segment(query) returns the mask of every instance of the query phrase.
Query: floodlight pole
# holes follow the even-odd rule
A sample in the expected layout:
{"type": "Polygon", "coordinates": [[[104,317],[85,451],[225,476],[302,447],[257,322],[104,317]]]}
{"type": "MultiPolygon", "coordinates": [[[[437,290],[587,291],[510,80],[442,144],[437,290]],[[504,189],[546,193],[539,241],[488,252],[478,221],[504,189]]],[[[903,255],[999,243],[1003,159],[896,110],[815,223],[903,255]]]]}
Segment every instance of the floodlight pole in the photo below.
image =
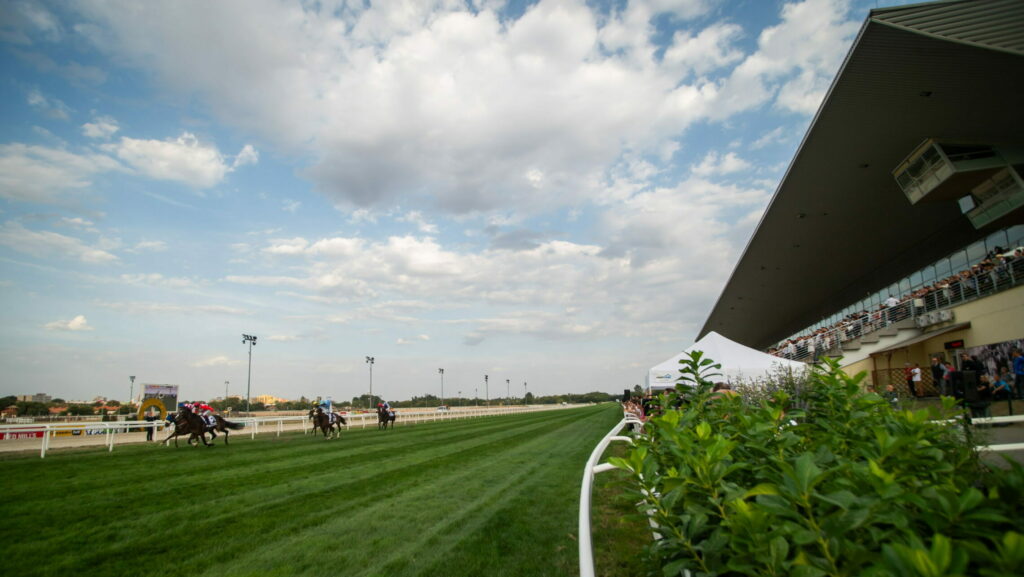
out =
{"type": "Polygon", "coordinates": [[[444,376],[445,368],[439,368],[438,371],[441,377],[441,406],[445,406],[444,399],[444,376]]]}
{"type": "Polygon", "coordinates": [[[510,387],[510,379],[506,379],[507,392],[506,397],[507,395],[506,403],[511,404],[510,387]]]}
{"type": "Polygon", "coordinates": [[[365,362],[369,364],[369,374],[370,378],[369,385],[370,396],[368,404],[368,408],[372,408],[374,398],[372,390],[372,371],[375,358],[370,356],[366,356],[366,360],[365,362]]]}
{"type": "Polygon", "coordinates": [[[133,391],[134,381],[136,377],[134,376],[129,376],[130,382],[130,393],[128,401],[128,406],[132,406],[133,391]]]}
{"type": "Polygon", "coordinates": [[[225,393],[224,398],[225,402],[227,401],[228,397],[228,389],[229,381],[227,380],[226,379],[224,383],[225,385],[225,393]]]}
{"type": "Polygon", "coordinates": [[[527,388],[527,382],[524,382],[524,406],[526,406],[527,402],[526,398],[527,388]]]}
{"type": "Polygon", "coordinates": [[[247,382],[246,409],[246,416],[251,418],[251,374],[252,352],[252,347],[257,344],[257,336],[243,334],[243,344],[248,343],[249,347],[248,377],[247,382]]]}
{"type": "Polygon", "coordinates": [[[484,375],[485,385],[485,404],[489,406],[489,392],[488,381],[489,377],[488,375],[484,375]]]}

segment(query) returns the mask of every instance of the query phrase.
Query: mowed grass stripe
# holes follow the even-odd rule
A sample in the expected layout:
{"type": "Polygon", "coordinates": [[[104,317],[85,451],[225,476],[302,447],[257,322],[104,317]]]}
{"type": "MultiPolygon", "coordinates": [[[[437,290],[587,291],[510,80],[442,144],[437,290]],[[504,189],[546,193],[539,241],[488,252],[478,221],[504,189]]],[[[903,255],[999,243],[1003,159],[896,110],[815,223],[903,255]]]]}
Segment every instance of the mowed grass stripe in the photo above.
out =
{"type": "MultiPolygon", "coordinates": [[[[413,566],[429,567],[436,557],[445,555],[466,533],[481,525],[488,512],[510,492],[522,490],[522,484],[536,474],[541,464],[530,458],[516,459],[517,467],[490,467],[486,462],[498,457],[505,459],[544,450],[550,443],[550,437],[565,427],[552,427],[526,441],[499,446],[495,443],[476,451],[464,461],[444,459],[427,470],[404,470],[389,478],[390,491],[386,498],[374,498],[355,514],[348,518],[342,513],[328,515],[317,528],[338,536],[340,542],[363,542],[361,547],[338,551],[324,555],[338,563],[387,567],[400,560],[413,566]],[[460,487],[459,494],[455,495],[438,487],[460,487]],[[376,530],[376,536],[365,538],[369,529],[376,530]]],[[[270,549],[259,554],[266,562],[255,559],[255,567],[263,567],[279,562],[285,570],[291,565],[287,561],[308,536],[304,533],[277,543],[270,549]]],[[[394,567],[384,572],[394,574],[394,567]]]]}
{"type": "Polygon", "coordinates": [[[575,550],[558,552],[575,531],[576,496],[582,465],[593,446],[621,414],[608,406],[401,427],[395,431],[354,430],[333,441],[296,434],[250,440],[237,438],[229,448],[118,447],[113,454],[99,451],[55,452],[45,460],[24,457],[0,459],[6,504],[0,535],[8,547],[7,567],[23,575],[85,574],[124,575],[138,572],[140,563],[174,563],[187,556],[195,573],[216,575],[323,575],[323,564],[344,565],[347,575],[410,574],[473,574],[447,565],[458,556],[457,566],[478,570],[500,558],[501,574],[562,574],[561,570],[537,573],[536,554],[575,564],[575,550]],[[555,534],[537,533],[536,528],[556,522],[555,534]],[[518,543],[508,552],[494,543],[518,543]],[[521,550],[520,539],[538,544],[521,550]],[[51,499],[62,500],[57,508],[45,505],[51,499]]]}

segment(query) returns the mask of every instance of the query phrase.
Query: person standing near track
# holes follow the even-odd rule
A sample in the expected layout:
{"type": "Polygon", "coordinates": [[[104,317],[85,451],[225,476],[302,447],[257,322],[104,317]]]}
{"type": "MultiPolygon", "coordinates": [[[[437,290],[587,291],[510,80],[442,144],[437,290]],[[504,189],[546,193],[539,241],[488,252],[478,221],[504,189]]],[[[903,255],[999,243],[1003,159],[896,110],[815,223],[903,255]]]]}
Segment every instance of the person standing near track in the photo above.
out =
{"type": "Polygon", "coordinates": [[[941,396],[947,396],[947,392],[945,380],[944,381],[945,371],[944,366],[939,357],[932,357],[931,362],[931,372],[934,386],[935,386],[941,396]]]}
{"type": "MultiPolygon", "coordinates": [[[[146,413],[144,420],[148,423],[152,423],[158,420],[158,414],[153,409],[149,409],[146,413]]],[[[154,441],[154,436],[155,426],[146,426],[146,441],[154,441]]]]}

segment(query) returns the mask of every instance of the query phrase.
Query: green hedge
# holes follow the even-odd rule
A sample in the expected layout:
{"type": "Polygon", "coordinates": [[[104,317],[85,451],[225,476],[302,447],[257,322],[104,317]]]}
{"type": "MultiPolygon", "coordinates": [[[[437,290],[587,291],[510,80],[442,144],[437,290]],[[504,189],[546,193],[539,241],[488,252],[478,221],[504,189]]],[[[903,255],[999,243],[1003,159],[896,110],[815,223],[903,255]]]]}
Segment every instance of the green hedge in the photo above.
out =
{"type": "Polygon", "coordinates": [[[680,391],[661,398],[662,414],[652,417],[629,455],[612,461],[633,475],[641,513],[654,519],[659,537],[647,550],[665,575],[678,575],[686,568],[695,575],[848,576],[1024,575],[1024,468],[1009,460],[1004,468],[986,468],[958,425],[937,422],[961,414],[951,398],[938,411],[896,411],[880,396],[860,390],[861,375],[849,377],[831,360],[799,383],[791,382],[756,401],[713,394],[710,388],[718,366],[698,353],[681,362],[680,391]]]}

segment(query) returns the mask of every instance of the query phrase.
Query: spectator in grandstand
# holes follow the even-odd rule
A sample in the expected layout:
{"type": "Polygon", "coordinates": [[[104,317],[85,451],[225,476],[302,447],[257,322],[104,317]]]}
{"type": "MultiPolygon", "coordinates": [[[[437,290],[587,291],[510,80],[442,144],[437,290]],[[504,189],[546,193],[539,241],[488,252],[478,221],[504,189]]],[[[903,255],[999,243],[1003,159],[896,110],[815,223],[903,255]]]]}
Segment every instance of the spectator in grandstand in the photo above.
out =
{"type": "Polygon", "coordinates": [[[1015,382],[1014,386],[1017,399],[1024,399],[1024,356],[1019,349],[1014,349],[1012,356],[1012,370],[1015,382]]]}

